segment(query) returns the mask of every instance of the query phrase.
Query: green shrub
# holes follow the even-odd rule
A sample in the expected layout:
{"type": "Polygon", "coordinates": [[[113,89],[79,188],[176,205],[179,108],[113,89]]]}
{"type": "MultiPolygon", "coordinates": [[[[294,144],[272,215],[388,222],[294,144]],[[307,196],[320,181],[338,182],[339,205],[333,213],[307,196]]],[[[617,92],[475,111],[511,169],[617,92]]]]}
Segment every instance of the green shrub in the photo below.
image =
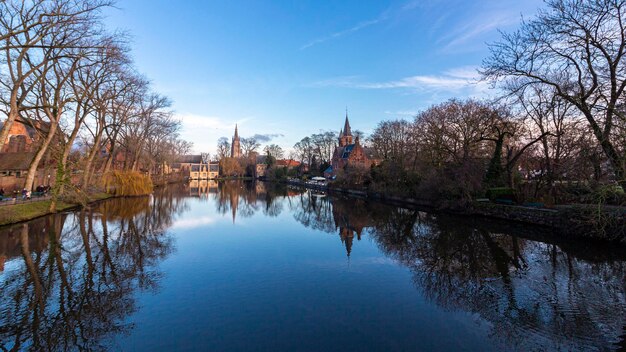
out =
{"type": "Polygon", "coordinates": [[[109,173],[103,178],[105,187],[107,193],[116,195],[127,196],[149,195],[153,189],[153,185],[149,176],[133,171],[114,171],[109,173]]]}

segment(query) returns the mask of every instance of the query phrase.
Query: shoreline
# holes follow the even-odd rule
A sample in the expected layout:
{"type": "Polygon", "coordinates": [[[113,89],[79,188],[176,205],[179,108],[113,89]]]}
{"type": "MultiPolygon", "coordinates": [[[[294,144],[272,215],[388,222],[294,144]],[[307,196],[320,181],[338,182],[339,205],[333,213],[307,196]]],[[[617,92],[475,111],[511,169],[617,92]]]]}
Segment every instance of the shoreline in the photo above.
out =
{"type": "MultiPolygon", "coordinates": [[[[45,216],[83,207],[78,203],[67,203],[60,201],[57,204],[57,212],[50,212],[49,208],[51,200],[45,200],[19,204],[2,206],[4,211],[0,215],[0,227],[9,226],[33,220],[45,216]]],[[[89,200],[85,205],[91,205],[106,200],[119,197],[111,194],[103,193],[98,193],[91,196],[89,200]]]]}
{"type": "Polygon", "coordinates": [[[555,237],[566,239],[579,239],[608,243],[617,243],[621,245],[626,245],[626,208],[583,204],[559,205],[552,208],[537,208],[518,205],[510,205],[473,201],[467,204],[454,206],[443,204],[439,204],[431,200],[394,196],[360,190],[309,184],[305,182],[292,180],[284,181],[271,181],[310,189],[324,191],[330,194],[338,194],[375,201],[407,208],[420,208],[435,212],[471,217],[482,217],[515,222],[548,228],[555,231],[555,237]]]}
{"type": "MultiPolygon", "coordinates": [[[[5,210],[0,215],[0,227],[9,226],[25,222],[49,215],[82,207],[81,203],[66,203],[58,200],[56,212],[50,212],[49,209],[51,199],[3,206],[1,210],[5,210]]],[[[142,197],[147,195],[130,196],[109,194],[105,192],[91,194],[85,206],[92,205],[102,201],[115,198],[130,197],[142,197]]],[[[154,182],[154,189],[164,187],[170,184],[181,183],[185,181],[179,180],[167,180],[166,182],[158,183],[154,182]]]]}

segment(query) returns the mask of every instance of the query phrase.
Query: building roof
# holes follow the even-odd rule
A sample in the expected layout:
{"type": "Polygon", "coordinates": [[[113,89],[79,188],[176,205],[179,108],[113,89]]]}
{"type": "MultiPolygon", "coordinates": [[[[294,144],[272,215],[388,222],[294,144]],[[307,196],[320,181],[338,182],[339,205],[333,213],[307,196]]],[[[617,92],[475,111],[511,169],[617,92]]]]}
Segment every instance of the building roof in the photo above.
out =
{"type": "Polygon", "coordinates": [[[176,163],[201,163],[202,161],[202,156],[200,155],[182,155],[177,158],[176,163]]]}
{"type": "Polygon", "coordinates": [[[343,131],[343,135],[346,136],[351,136],[351,128],[349,123],[347,111],[346,112],[346,116],[343,131]]]}
{"type": "Polygon", "coordinates": [[[301,163],[298,161],[291,159],[282,159],[280,160],[276,160],[276,161],[275,165],[280,166],[292,167],[296,167],[300,165],[301,163]]]}
{"type": "Polygon", "coordinates": [[[30,164],[34,158],[36,152],[18,152],[14,153],[0,153],[0,171],[21,171],[28,170],[30,164]]]}

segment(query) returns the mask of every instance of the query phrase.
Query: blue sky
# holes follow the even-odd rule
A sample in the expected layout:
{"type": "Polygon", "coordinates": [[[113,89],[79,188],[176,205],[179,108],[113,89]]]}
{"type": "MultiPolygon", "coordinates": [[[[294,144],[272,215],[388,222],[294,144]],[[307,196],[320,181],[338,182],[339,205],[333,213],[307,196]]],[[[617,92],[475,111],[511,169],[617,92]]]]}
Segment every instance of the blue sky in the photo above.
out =
{"type": "Polygon", "coordinates": [[[369,134],[381,120],[401,118],[409,119],[419,111],[453,97],[484,97],[490,94],[487,84],[476,83],[476,69],[488,52],[486,43],[499,39],[498,29],[508,31],[516,29],[522,16],[531,17],[542,4],[540,0],[424,1],[262,1],[120,0],[116,9],[107,10],[106,21],[110,29],[123,29],[131,34],[133,55],[137,69],[151,79],[155,90],[173,99],[175,113],[183,122],[182,137],[194,143],[195,152],[215,152],[218,137],[231,135],[237,122],[241,136],[263,135],[286,149],[305,136],[324,130],[340,130],[348,106],[352,127],[369,134]]]}

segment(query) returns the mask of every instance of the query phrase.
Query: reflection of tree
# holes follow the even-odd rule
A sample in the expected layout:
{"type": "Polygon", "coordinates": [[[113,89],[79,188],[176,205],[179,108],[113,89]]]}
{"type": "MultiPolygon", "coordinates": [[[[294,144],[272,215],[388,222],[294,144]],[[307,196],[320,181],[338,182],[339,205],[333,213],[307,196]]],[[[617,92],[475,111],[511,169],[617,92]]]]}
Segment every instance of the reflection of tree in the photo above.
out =
{"type": "Polygon", "coordinates": [[[288,189],[285,185],[279,184],[237,180],[239,181],[227,181],[219,183],[220,191],[216,196],[217,212],[224,215],[230,213],[234,223],[237,216],[245,218],[250,217],[260,210],[267,216],[275,217],[281,214],[285,202],[291,202],[290,198],[303,192],[288,189]]]}
{"type": "Polygon", "coordinates": [[[371,225],[372,216],[369,212],[370,210],[362,200],[345,198],[333,198],[331,203],[331,198],[325,197],[321,198],[309,193],[305,193],[296,198],[298,200],[293,203],[291,209],[294,214],[294,218],[305,226],[329,233],[338,233],[341,241],[346,248],[347,255],[350,256],[353,242],[355,237],[360,241],[363,229],[371,225]]]}
{"type": "Polygon", "coordinates": [[[573,242],[549,243],[524,239],[530,236],[541,237],[539,229],[491,221],[481,221],[428,213],[349,198],[317,198],[308,194],[301,194],[292,208],[295,219],[307,227],[339,235],[349,256],[354,237],[358,238],[364,228],[374,239],[383,252],[409,268],[413,273],[416,286],[429,299],[446,309],[468,311],[478,315],[492,326],[493,336],[507,347],[524,350],[531,349],[552,349],[575,350],[599,346],[607,348],[620,340],[626,314],[626,252],[587,245],[582,249],[573,242]]]}
{"type": "Polygon", "coordinates": [[[626,275],[624,257],[616,261],[602,261],[602,256],[594,261],[580,260],[557,245],[527,240],[455,218],[439,217],[405,209],[389,208],[386,212],[376,210],[376,224],[370,232],[383,251],[411,269],[417,285],[429,299],[448,309],[459,309],[476,313],[493,325],[493,334],[505,344],[520,349],[534,349],[539,348],[573,350],[593,346],[610,346],[619,336],[626,312],[625,281],[626,275]]]}
{"type": "Polygon", "coordinates": [[[0,285],[0,306],[5,314],[0,317],[0,347],[4,350],[19,350],[24,349],[54,351],[71,350],[105,350],[104,338],[129,331],[133,326],[124,322],[125,318],[137,309],[134,296],[134,290],[157,289],[160,275],[156,265],[173,250],[172,238],[164,231],[172,223],[172,217],[186,208],[184,200],[168,191],[162,191],[151,198],[118,199],[101,203],[92,210],[84,209],[72,215],[54,215],[0,231],[0,238],[19,238],[20,260],[15,250],[8,254],[14,263],[11,270],[4,273],[0,285]]]}
{"type": "Polygon", "coordinates": [[[321,198],[313,196],[309,193],[303,193],[296,197],[292,205],[292,210],[295,219],[306,227],[310,227],[314,229],[330,233],[334,233],[336,229],[333,218],[332,205],[328,197],[321,198]]]}

